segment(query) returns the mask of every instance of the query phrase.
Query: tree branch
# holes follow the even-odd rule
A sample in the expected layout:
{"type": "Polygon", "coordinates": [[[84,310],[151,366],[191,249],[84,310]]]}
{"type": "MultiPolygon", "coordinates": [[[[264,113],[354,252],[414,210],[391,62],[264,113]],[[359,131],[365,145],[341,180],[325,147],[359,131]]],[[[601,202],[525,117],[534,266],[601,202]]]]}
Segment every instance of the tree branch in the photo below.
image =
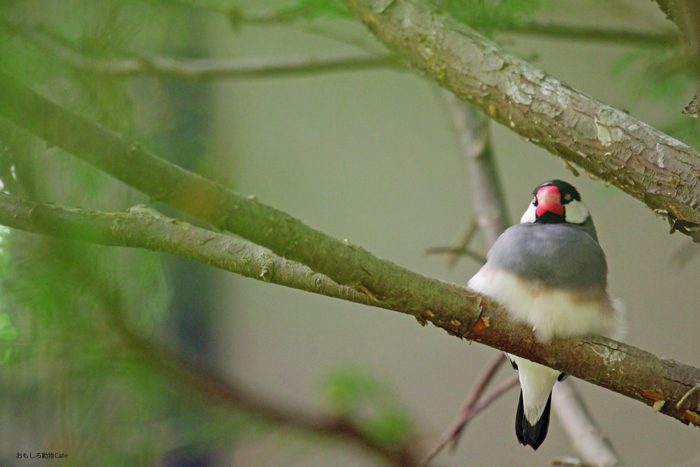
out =
{"type": "Polygon", "coordinates": [[[110,246],[138,248],[175,255],[254,279],[367,305],[374,304],[369,296],[352,288],[341,285],[301,264],[276,255],[268,249],[228,235],[218,233],[167,217],[143,205],[135,206],[125,213],[111,213],[56,206],[16,197],[0,192],[0,225],[35,233],[110,246]]]}
{"type": "Polygon", "coordinates": [[[23,86],[6,75],[0,74],[0,114],[52,144],[59,146],[118,179],[158,200],[165,202],[219,228],[228,230],[273,251],[277,255],[305,264],[314,271],[324,274],[337,283],[371,295],[369,304],[412,315],[422,323],[430,322],[456,336],[477,341],[580,378],[645,403],[678,420],[700,426],[700,393],[695,389],[700,379],[700,369],[658,357],[639,349],[599,336],[557,340],[546,345],[536,341],[532,332],[527,326],[513,322],[498,305],[466,288],[427,277],[398,266],[346,241],[340,241],[309,227],[285,213],[250,198],[244,197],[216,183],[162,160],[135,143],[65,110],[23,86]]]}
{"type": "Polygon", "coordinates": [[[488,250],[509,225],[507,210],[490,143],[489,119],[470,106],[458,100],[454,94],[444,90],[443,95],[452,128],[460,143],[463,153],[466,157],[467,171],[470,177],[471,197],[475,210],[480,232],[481,232],[488,250]]]}
{"type": "Polygon", "coordinates": [[[674,30],[666,33],[659,33],[646,31],[640,32],[625,30],[618,30],[606,28],[586,27],[553,23],[528,22],[523,24],[512,26],[502,33],[513,33],[559,39],[622,44],[629,44],[645,46],[672,46],[678,44],[681,38],[674,30]]]}
{"type": "Polygon", "coordinates": [[[108,74],[112,76],[137,76],[146,75],[187,80],[235,79],[308,75],[330,72],[382,68],[405,69],[398,58],[390,54],[376,55],[365,53],[351,53],[312,57],[285,57],[234,59],[178,59],[162,57],[126,57],[108,58],[86,55],[67,45],[66,40],[58,37],[42,28],[30,27],[1,20],[0,26],[19,35],[53,57],[72,67],[86,72],[108,74]]]}
{"type": "MultiPolygon", "coordinates": [[[[461,433],[468,423],[478,412],[474,410],[481,398],[483,393],[486,389],[500,367],[505,361],[505,355],[499,352],[496,357],[487,366],[475,384],[460,412],[459,416],[452,425],[437,441],[435,445],[425,456],[421,462],[421,466],[427,466],[449,443],[455,449],[461,433]]],[[[517,378],[511,381],[513,385],[518,383],[517,378]]],[[[491,396],[486,398],[488,401],[496,399],[491,396]]],[[[496,390],[497,397],[505,391],[498,393],[496,390]]]]}
{"type": "Polygon", "coordinates": [[[700,227],[700,153],[627,114],[604,104],[562,83],[524,61],[502,51],[498,46],[467,27],[440,13],[432,10],[421,0],[395,0],[385,9],[378,8],[375,0],[344,0],[353,14],[366,24],[376,37],[417,69],[525,138],[567,161],[578,165],[594,178],[612,184],[641,201],[659,215],[668,218],[673,228],[690,235],[700,227]]]}
{"type": "Polygon", "coordinates": [[[555,413],[568,435],[575,449],[582,457],[584,462],[600,467],[614,467],[623,465],[618,455],[615,451],[612,444],[595,422],[588,411],[582,398],[575,386],[569,379],[555,385],[552,396],[556,408],[555,413]]]}

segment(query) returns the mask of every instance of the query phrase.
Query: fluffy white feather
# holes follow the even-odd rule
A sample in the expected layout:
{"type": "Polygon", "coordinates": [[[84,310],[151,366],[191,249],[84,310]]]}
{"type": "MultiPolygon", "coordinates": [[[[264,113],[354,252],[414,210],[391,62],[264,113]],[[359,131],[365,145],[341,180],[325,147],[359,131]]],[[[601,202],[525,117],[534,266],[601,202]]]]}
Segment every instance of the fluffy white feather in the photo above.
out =
{"type": "Polygon", "coordinates": [[[469,281],[468,286],[476,291],[488,296],[503,305],[513,319],[531,325],[539,341],[548,342],[554,337],[566,337],[590,334],[600,334],[614,337],[621,325],[620,312],[605,293],[598,297],[585,297],[573,291],[549,289],[534,282],[528,282],[506,271],[498,270],[487,264],[469,281]]]}
{"type": "MultiPolygon", "coordinates": [[[[523,280],[510,273],[486,265],[469,281],[468,286],[476,291],[492,298],[504,306],[509,315],[516,321],[524,322],[532,327],[537,339],[543,342],[548,342],[554,337],[564,337],[597,334],[607,335],[616,338],[622,330],[620,303],[611,302],[606,293],[598,297],[584,297],[572,291],[549,289],[535,283],[523,280]]],[[[509,358],[518,366],[526,419],[533,425],[539,420],[546,406],[551,391],[561,372],[510,354],[509,358]]]]}

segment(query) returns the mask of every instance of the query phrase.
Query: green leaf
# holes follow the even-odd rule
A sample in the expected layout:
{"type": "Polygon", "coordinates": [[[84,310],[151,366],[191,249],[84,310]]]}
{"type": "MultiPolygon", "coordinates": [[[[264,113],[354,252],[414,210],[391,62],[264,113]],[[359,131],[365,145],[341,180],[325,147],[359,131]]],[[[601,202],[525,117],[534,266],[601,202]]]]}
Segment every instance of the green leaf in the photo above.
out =
{"type": "Polygon", "coordinates": [[[322,388],[324,397],[331,405],[335,411],[341,414],[348,414],[359,409],[363,404],[380,390],[381,385],[369,375],[355,370],[334,370],[327,375],[322,388]]]}
{"type": "Polygon", "coordinates": [[[11,321],[10,316],[6,313],[0,313],[0,341],[13,341],[17,339],[17,330],[13,325],[11,321]]]}
{"type": "Polygon", "coordinates": [[[407,416],[404,412],[394,409],[387,409],[385,412],[381,413],[373,420],[367,423],[367,432],[374,440],[383,444],[401,444],[407,441],[411,437],[412,429],[410,422],[407,416]]]}

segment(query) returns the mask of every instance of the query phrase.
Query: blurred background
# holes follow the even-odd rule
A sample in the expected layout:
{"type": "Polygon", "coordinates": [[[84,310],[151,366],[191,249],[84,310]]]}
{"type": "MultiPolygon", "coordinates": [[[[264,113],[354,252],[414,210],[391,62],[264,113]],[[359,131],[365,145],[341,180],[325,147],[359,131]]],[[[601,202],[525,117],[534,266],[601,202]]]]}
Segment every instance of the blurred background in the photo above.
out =
{"type": "MultiPolygon", "coordinates": [[[[400,442],[410,433],[426,452],[452,421],[480,373],[497,351],[461,340],[404,315],[248,279],[184,260],[142,251],[88,245],[7,230],[3,232],[0,331],[0,466],[67,465],[269,466],[386,465],[386,460],[352,442],[279,426],[195,392],[177,373],[162,371],[154,356],[131,349],[112,329],[115,312],[142,333],[277,405],[319,415],[344,411],[361,415],[375,435],[400,442]],[[66,453],[68,458],[50,461],[23,457],[45,452],[66,453]]],[[[475,214],[464,154],[452,129],[440,88],[413,72],[381,63],[316,73],[281,72],[274,76],[213,76],[188,79],[155,71],[148,57],[274,64],[290,57],[318,59],[387,52],[335,1],[78,0],[44,1],[0,1],[0,68],[61,105],[139,141],[160,156],[286,212],[326,234],[349,241],[411,270],[464,285],[481,265],[466,256],[451,268],[442,256],[425,254],[430,247],[456,245],[475,214]],[[122,73],[109,66],[130,60],[146,65],[141,72],[122,73]]],[[[699,148],[698,121],[680,113],[697,90],[697,77],[676,37],[677,31],[653,1],[458,1],[446,0],[438,5],[563,82],[699,148]],[[590,28],[639,33],[636,39],[597,36],[590,28]],[[560,25],[589,34],[555,34],[532,25],[560,25]]],[[[639,202],[620,191],[568,170],[559,160],[499,125],[488,130],[511,221],[516,222],[530,201],[533,187],[556,177],[576,185],[593,216],[609,263],[611,292],[625,302],[628,326],[625,342],[662,356],[700,367],[697,333],[700,263],[695,247],[639,202]]],[[[0,179],[9,193],[62,205],[116,211],[149,201],[146,197],[1,119],[0,179]]],[[[584,382],[576,381],[591,413],[628,466],[700,466],[698,432],[639,403],[584,382]]],[[[517,444],[513,429],[518,390],[512,389],[470,423],[456,451],[440,453],[432,465],[544,466],[576,452],[554,416],[547,440],[536,453],[517,444]]],[[[165,205],[152,205],[167,215],[195,222],[165,205]]],[[[471,248],[485,255],[483,240],[477,236],[471,248]]],[[[510,367],[500,370],[498,381],[513,376],[510,367]]]]}

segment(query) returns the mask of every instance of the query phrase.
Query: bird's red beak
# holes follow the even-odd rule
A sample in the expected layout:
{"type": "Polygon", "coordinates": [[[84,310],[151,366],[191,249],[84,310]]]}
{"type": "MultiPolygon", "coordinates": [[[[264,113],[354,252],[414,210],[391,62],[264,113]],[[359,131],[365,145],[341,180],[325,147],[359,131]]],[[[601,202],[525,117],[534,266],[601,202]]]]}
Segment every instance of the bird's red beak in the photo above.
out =
{"type": "Polygon", "coordinates": [[[557,187],[553,186],[546,186],[539,189],[536,195],[537,201],[537,216],[539,217],[543,215],[547,212],[551,212],[562,217],[564,214],[564,209],[561,203],[561,196],[557,187]]]}

